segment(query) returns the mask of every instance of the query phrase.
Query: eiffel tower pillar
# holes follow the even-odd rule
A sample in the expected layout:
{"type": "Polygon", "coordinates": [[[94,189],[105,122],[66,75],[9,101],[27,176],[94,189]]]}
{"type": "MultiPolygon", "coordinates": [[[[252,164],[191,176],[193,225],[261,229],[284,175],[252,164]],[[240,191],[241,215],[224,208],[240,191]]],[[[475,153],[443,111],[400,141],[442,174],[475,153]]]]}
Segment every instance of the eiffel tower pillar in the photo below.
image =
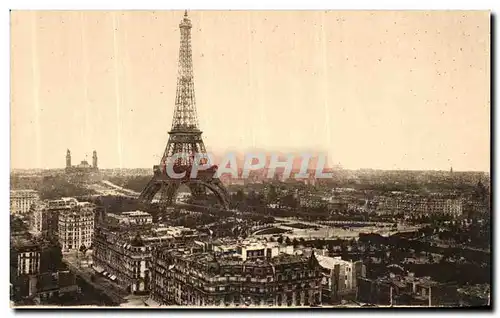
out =
{"type": "Polygon", "coordinates": [[[180,33],[180,43],[176,94],[174,115],[168,141],[160,163],[153,167],[154,173],[153,177],[141,194],[139,198],[143,203],[150,203],[156,193],[160,191],[161,195],[160,204],[164,207],[174,204],[177,191],[181,184],[187,184],[194,198],[203,198],[206,194],[206,190],[210,189],[217,197],[221,205],[227,209],[229,205],[229,196],[226,190],[216,175],[217,167],[212,165],[209,169],[199,171],[196,178],[189,178],[197,154],[207,154],[202,137],[202,132],[199,128],[196,107],[192,58],[191,37],[192,25],[186,10],[184,17],[179,25],[180,33]],[[168,167],[172,166],[177,173],[186,172],[186,177],[179,179],[175,179],[168,175],[168,167]]]}

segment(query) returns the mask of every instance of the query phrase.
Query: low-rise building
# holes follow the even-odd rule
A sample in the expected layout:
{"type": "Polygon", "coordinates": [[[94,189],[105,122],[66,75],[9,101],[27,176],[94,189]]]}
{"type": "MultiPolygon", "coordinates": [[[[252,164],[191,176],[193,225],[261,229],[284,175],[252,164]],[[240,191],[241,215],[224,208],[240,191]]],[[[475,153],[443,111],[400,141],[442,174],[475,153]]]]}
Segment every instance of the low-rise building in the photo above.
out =
{"type": "Polygon", "coordinates": [[[394,306],[424,306],[428,307],[443,306],[458,306],[457,287],[453,284],[442,284],[432,280],[428,277],[416,277],[411,273],[405,276],[399,275],[395,275],[391,273],[390,276],[374,279],[370,279],[362,277],[358,278],[358,291],[357,298],[360,302],[383,305],[394,306]]]}

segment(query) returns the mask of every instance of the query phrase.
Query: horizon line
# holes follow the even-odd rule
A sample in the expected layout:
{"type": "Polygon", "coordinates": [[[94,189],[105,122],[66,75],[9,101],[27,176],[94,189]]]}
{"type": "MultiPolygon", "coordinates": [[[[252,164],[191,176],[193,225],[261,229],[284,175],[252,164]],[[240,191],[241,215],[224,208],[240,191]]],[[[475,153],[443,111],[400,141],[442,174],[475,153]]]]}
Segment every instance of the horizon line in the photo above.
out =
{"type": "MultiPolygon", "coordinates": [[[[460,173],[468,172],[481,173],[485,173],[490,174],[490,171],[480,170],[459,170],[453,169],[453,171],[440,169],[419,169],[397,168],[392,169],[374,168],[345,168],[337,166],[338,167],[325,167],[324,169],[328,170],[339,171],[395,171],[416,172],[437,172],[460,173]]],[[[100,170],[149,170],[153,171],[151,167],[117,167],[113,168],[97,168],[100,170]]],[[[48,170],[46,171],[55,170],[59,170],[64,171],[66,167],[58,167],[56,168],[11,168],[10,171],[11,173],[17,170],[48,170]]],[[[262,168],[254,170],[256,171],[265,169],[269,168],[262,168]]],[[[309,170],[317,170],[315,169],[306,169],[309,170]]],[[[291,169],[294,170],[301,170],[299,169],[291,169]]]]}

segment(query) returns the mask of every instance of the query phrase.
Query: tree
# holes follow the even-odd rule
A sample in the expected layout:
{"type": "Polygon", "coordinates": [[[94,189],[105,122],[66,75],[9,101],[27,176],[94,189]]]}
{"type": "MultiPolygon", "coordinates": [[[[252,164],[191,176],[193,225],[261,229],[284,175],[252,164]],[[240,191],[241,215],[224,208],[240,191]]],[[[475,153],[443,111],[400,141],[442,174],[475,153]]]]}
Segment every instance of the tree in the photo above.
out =
{"type": "Polygon", "coordinates": [[[235,200],[238,202],[244,202],[245,200],[245,195],[242,189],[238,189],[235,196],[235,200]]]}
{"type": "Polygon", "coordinates": [[[281,244],[282,244],[284,239],[283,236],[280,235],[278,239],[277,240],[278,243],[281,244]]]}
{"type": "Polygon", "coordinates": [[[269,203],[276,203],[278,199],[278,195],[275,186],[272,184],[270,184],[269,193],[268,191],[267,199],[269,203]]]}
{"type": "Polygon", "coordinates": [[[43,249],[42,253],[41,266],[41,272],[56,272],[63,267],[61,246],[57,243],[58,244],[52,244],[43,249]]]}
{"type": "Polygon", "coordinates": [[[434,258],[432,254],[433,253],[428,253],[428,260],[429,264],[433,264],[434,262],[434,258]]]}
{"type": "Polygon", "coordinates": [[[285,207],[296,208],[298,207],[298,203],[293,194],[288,194],[286,195],[280,199],[280,205],[284,206],[285,207]]]}

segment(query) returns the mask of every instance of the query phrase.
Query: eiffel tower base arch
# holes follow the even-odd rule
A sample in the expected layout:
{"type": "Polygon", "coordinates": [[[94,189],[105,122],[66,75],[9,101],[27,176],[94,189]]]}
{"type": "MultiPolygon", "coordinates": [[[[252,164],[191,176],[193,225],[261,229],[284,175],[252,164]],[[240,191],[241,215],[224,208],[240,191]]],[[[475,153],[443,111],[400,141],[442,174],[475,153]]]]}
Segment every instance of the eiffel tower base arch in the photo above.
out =
{"type": "Polygon", "coordinates": [[[157,193],[161,193],[160,202],[160,207],[163,209],[174,204],[176,199],[178,190],[181,185],[186,185],[190,190],[193,197],[197,198],[201,198],[205,195],[207,190],[210,190],[217,198],[219,202],[224,209],[229,209],[229,195],[221,181],[217,178],[203,178],[203,177],[195,179],[190,178],[182,179],[172,179],[161,175],[159,176],[154,176],[144,189],[139,198],[140,202],[145,205],[150,204],[157,193]]]}

